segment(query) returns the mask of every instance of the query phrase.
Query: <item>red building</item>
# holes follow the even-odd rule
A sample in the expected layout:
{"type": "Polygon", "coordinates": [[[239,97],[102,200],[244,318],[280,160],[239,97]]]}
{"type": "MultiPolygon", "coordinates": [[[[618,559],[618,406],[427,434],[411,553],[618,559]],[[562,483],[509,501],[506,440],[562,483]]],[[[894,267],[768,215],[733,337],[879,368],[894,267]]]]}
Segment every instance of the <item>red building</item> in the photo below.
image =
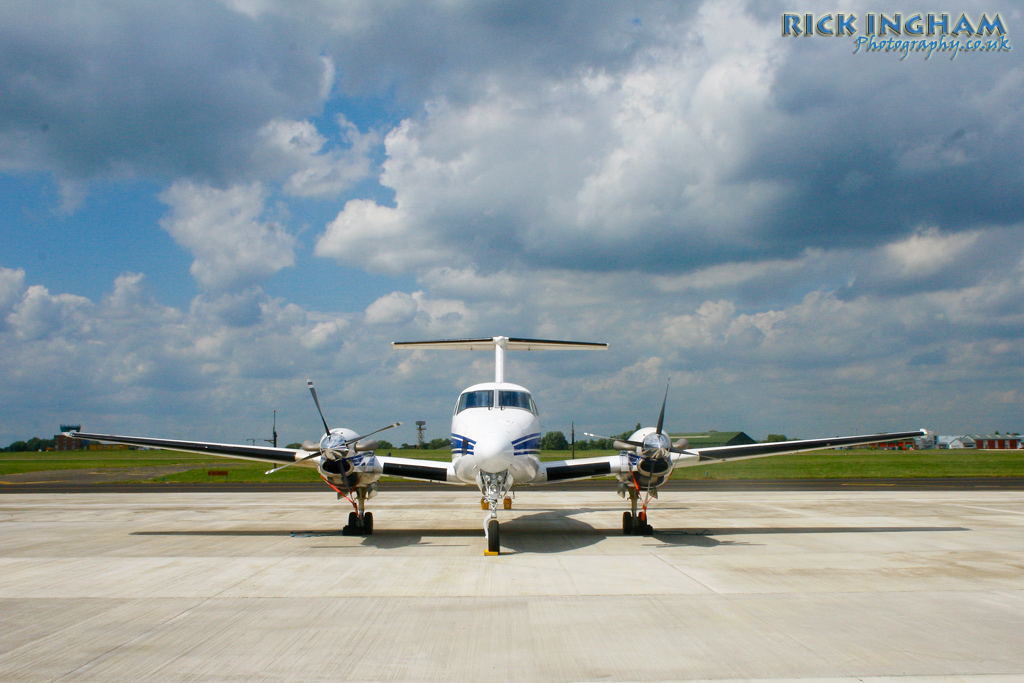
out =
{"type": "Polygon", "coordinates": [[[975,449],[997,450],[1018,449],[1022,448],[1022,441],[1020,435],[971,435],[975,442],[975,449]]]}

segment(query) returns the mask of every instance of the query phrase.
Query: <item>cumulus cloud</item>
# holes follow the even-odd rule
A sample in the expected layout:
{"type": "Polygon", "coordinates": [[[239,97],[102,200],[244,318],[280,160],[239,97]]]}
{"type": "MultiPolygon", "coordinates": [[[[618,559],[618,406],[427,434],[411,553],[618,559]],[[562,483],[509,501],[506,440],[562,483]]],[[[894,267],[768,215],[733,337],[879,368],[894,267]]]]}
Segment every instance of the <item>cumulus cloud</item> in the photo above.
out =
{"type": "MultiPolygon", "coordinates": [[[[0,380],[5,405],[35,384],[60,385],[65,402],[142,429],[154,425],[224,439],[223,423],[244,424],[279,400],[318,429],[302,381],[315,376],[325,401],[347,425],[410,418],[445,424],[453,392],[492,373],[489,354],[395,353],[388,344],[395,339],[511,334],[612,342],[608,354],[523,354],[510,357],[509,376],[536,391],[549,429],[584,420],[596,431],[617,432],[654,416],[668,374],[672,429],[743,428],[756,434],[917,426],[990,429],[1016,415],[1024,337],[1023,69],[1005,55],[962,55],[955,61],[859,54],[843,40],[781,38],[778,26],[782,3],[614,3],[595,13],[590,3],[295,3],[278,0],[233,0],[146,10],[114,2],[71,11],[43,4],[0,8],[0,91],[0,171],[54,173],[61,219],[87,205],[86,190],[96,178],[140,178],[165,188],[162,228],[189,252],[201,295],[175,308],[157,303],[141,274],[123,274],[97,302],[44,285],[21,270],[0,269],[0,349],[9,361],[0,380]],[[270,296],[270,280],[308,248],[317,257],[382,276],[359,281],[361,304],[341,297],[330,311],[295,304],[303,295],[270,296]]],[[[57,399],[35,393],[32,407],[56,423],[57,399]]],[[[1019,11],[966,0],[962,12],[1019,11]]],[[[847,10],[861,14],[879,9],[858,0],[847,10]]]]}
{"type": "Polygon", "coordinates": [[[885,253],[891,263],[901,270],[902,275],[917,276],[923,274],[931,274],[947,267],[963,255],[979,238],[978,233],[969,233],[949,235],[944,235],[936,228],[932,227],[920,230],[909,238],[900,242],[889,245],[885,248],[885,253]]]}
{"type": "Polygon", "coordinates": [[[261,283],[280,269],[295,265],[295,239],[280,223],[262,220],[268,191],[261,185],[236,186],[223,190],[182,180],[161,194],[161,200],[171,208],[170,214],[161,221],[161,226],[180,244],[191,252],[195,259],[190,270],[202,288],[218,291],[261,283]]]}
{"type": "Polygon", "coordinates": [[[185,176],[228,182],[244,179],[251,148],[261,127],[274,118],[316,114],[323,102],[323,77],[334,68],[323,61],[318,44],[301,18],[292,13],[274,16],[272,21],[254,21],[229,10],[220,3],[188,2],[144,7],[122,2],[105,2],[71,7],[55,1],[29,5],[5,4],[0,10],[5,39],[0,50],[0,89],[6,94],[0,112],[0,170],[11,171],[50,171],[63,178],[84,179],[115,176],[171,178],[185,176]]]}
{"type": "Polygon", "coordinates": [[[19,409],[6,415],[0,430],[8,439],[24,438],[24,429],[41,436],[52,432],[60,422],[81,421],[93,429],[215,439],[231,438],[243,442],[255,418],[281,408],[281,428],[315,431],[317,421],[303,388],[306,376],[332,377],[334,386],[323,391],[329,397],[339,390],[337,378],[366,370],[345,351],[347,319],[308,311],[256,291],[216,298],[203,294],[185,311],[159,304],[149,291],[144,275],[124,273],[98,302],[68,294],[54,294],[38,284],[23,285],[24,273],[0,268],[0,282],[12,282],[4,328],[0,326],[0,351],[6,360],[0,371],[0,402],[19,409]],[[255,316],[241,324],[223,312],[240,305],[248,311],[255,307],[255,316]]]}
{"type": "Polygon", "coordinates": [[[310,121],[274,119],[258,131],[263,144],[257,155],[257,164],[265,171],[278,165],[287,176],[283,186],[286,193],[302,197],[333,197],[369,175],[371,163],[367,155],[377,140],[376,134],[361,134],[355,126],[339,114],[340,141],[348,148],[328,148],[328,141],[310,121]]]}
{"type": "Polygon", "coordinates": [[[368,325],[398,325],[413,326],[426,330],[450,333],[458,328],[467,314],[467,308],[463,301],[427,298],[422,290],[409,294],[402,292],[394,292],[379,298],[368,306],[365,312],[365,320],[368,325]]]}
{"type": "Polygon", "coordinates": [[[328,226],[316,243],[314,255],[332,258],[343,264],[357,266],[372,272],[399,274],[445,258],[448,252],[445,246],[432,240],[432,235],[426,232],[417,232],[411,224],[409,215],[402,209],[382,206],[371,200],[358,199],[347,202],[344,208],[328,226]]]}
{"type": "Polygon", "coordinates": [[[1016,67],[997,61],[893,64],[880,55],[852,57],[837,41],[791,41],[778,36],[778,13],[709,0],[692,15],[668,15],[658,29],[638,33],[617,59],[570,63],[557,72],[528,71],[530,79],[500,64],[483,63],[473,87],[448,87],[387,134],[381,183],[394,191],[394,203],[350,204],[326,230],[320,254],[352,263],[341,249],[326,249],[327,242],[355,243],[354,221],[370,234],[373,215],[388,215],[386,234],[400,239],[360,242],[367,264],[388,273],[423,272],[457,256],[461,264],[495,272],[509,267],[643,270],[656,273],[705,268],[718,263],[796,258],[806,249],[874,247],[888,242],[893,235],[909,236],[927,221],[951,233],[1016,222],[1024,211],[1019,192],[1009,191],[998,201],[986,201],[987,187],[1020,188],[1016,166],[1021,138],[1016,67]],[[911,89],[886,75],[895,67],[907,72],[911,89]]]}

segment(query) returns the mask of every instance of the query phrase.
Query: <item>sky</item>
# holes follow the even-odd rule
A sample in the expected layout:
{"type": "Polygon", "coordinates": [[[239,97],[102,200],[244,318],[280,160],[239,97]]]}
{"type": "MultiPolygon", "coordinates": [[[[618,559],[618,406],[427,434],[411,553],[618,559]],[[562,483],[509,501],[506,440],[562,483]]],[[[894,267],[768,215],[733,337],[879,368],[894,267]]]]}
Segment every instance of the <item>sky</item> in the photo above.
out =
{"type": "Polygon", "coordinates": [[[672,432],[718,430],[806,438],[922,428],[953,434],[1024,430],[1024,16],[1010,0],[945,2],[626,2],[214,0],[40,2],[0,5],[0,443],[54,434],[67,422],[98,432],[240,443],[270,438],[275,410],[281,443],[318,438],[323,429],[305,383],[314,379],[329,423],[367,432],[399,419],[406,424],[385,437],[396,443],[415,441],[414,421],[426,420],[427,439],[448,436],[451,410],[461,388],[494,377],[492,353],[393,350],[390,342],[502,335],[609,343],[609,351],[509,352],[506,377],[534,392],[546,430],[618,433],[640,422],[653,425],[668,381],[667,428],[672,432]],[[933,52],[872,50],[853,36],[784,36],[782,14],[855,14],[860,37],[869,12],[1002,18],[1004,50],[933,52]]]}

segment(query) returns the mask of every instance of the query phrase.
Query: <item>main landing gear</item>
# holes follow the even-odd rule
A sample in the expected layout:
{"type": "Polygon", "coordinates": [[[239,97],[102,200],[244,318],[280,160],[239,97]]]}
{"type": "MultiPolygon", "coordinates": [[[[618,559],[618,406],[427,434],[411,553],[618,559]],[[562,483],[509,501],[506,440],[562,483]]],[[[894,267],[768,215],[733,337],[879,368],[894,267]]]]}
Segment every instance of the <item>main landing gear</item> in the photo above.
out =
{"type": "Polygon", "coordinates": [[[357,495],[355,503],[356,509],[348,514],[348,524],[343,527],[342,531],[342,535],[349,536],[368,536],[373,534],[373,517],[372,512],[365,512],[365,503],[368,496],[368,487],[360,487],[355,490],[357,495]]]}
{"type": "Polygon", "coordinates": [[[639,492],[634,489],[629,489],[629,493],[631,506],[631,511],[627,511],[623,513],[623,533],[626,535],[643,535],[648,536],[653,534],[654,530],[647,520],[646,509],[637,514],[639,492]]]}

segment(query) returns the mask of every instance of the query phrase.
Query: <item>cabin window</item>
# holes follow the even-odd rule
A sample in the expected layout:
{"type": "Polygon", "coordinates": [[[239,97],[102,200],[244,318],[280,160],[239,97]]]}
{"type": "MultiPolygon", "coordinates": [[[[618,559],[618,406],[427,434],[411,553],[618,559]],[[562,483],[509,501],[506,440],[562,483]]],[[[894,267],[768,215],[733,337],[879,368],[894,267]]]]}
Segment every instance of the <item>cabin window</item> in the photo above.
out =
{"type": "Polygon", "coordinates": [[[455,413],[459,413],[466,409],[473,408],[494,408],[494,392],[491,390],[481,390],[477,391],[466,392],[461,395],[455,413]]]}
{"type": "Polygon", "coordinates": [[[535,414],[538,412],[535,404],[530,394],[526,392],[516,391],[499,391],[499,406],[503,408],[509,407],[523,409],[535,414]]]}

